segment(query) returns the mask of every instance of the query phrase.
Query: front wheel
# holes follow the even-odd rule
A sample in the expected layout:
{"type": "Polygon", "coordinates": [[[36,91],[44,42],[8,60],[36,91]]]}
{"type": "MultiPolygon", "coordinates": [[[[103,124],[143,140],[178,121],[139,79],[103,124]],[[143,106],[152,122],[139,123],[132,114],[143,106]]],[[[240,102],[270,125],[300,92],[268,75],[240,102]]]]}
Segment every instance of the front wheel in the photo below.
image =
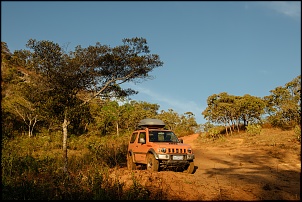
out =
{"type": "Polygon", "coordinates": [[[190,163],[184,171],[185,172],[189,174],[193,174],[195,166],[194,167],[194,162],[193,161],[191,162],[190,163]]]}
{"type": "Polygon", "coordinates": [[[136,169],[136,165],[133,161],[133,159],[131,155],[130,154],[129,152],[127,155],[127,166],[129,170],[135,170],[136,169]]]}
{"type": "Polygon", "coordinates": [[[148,155],[147,153],[147,170],[151,171],[152,172],[157,172],[159,169],[159,164],[158,160],[155,159],[154,155],[149,153],[148,155]]]}

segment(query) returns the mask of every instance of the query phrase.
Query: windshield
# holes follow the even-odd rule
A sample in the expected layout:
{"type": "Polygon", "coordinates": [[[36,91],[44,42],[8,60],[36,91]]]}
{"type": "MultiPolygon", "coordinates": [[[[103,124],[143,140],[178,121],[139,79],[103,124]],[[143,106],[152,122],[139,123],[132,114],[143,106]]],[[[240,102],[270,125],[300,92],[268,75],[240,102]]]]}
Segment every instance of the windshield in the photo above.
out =
{"type": "Polygon", "coordinates": [[[179,142],[178,138],[177,137],[173,132],[169,131],[149,131],[149,141],[152,142],[179,142]]]}

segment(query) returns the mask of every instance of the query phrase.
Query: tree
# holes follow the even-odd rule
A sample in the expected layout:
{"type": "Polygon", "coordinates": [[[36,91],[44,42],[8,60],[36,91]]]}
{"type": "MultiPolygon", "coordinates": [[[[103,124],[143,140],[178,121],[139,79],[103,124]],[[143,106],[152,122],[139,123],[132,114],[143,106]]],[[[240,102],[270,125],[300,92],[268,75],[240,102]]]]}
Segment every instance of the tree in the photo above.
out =
{"type": "Polygon", "coordinates": [[[135,101],[133,100],[129,102],[133,108],[133,112],[130,118],[134,127],[135,125],[136,127],[140,120],[147,118],[152,118],[156,116],[159,108],[159,105],[157,104],[153,104],[143,101],[135,101]]]}
{"type": "Polygon", "coordinates": [[[263,98],[266,102],[266,106],[265,110],[269,115],[268,119],[273,126],[284,127],[284,128],[289,127],[293,127],[300,123],[301,117],[301,74],[291,81],[285,84],[285,86],[279,86],[269,92],[272,94],[263,98]]]}
{"type": "Polygon", "coordinates": [[[99,110],[93,110],[94,112],[94,117],[96,121],[95,122],[97,126],[97,130],[100,130],[101,128],[101,134],[104,135],[110,134],[114,131],[113,127],[116,127],[116,133],[118,136],[119,132],[119,118],[120,114],[119,109],[119,105],[117,101],[112,101],[108,100],[106,101],[98,104],[100,105],[96,108],[99,110]]]}
{"type": "Polygon", "coordinates": [[[237,128],[239,131],[239,126],[240,120],[244,120],[243,121],[245,125],[249,122],[254,122],[261,121],[261,116],[264,112],[265,103],[261,98],[253,96],[247,94],[241,97],[239,96],[228,95],[226,92],[221,92],[223,93],[213,95],[208,97],[207,101],[208,107],[201,114],[204,115],[205,119],[211,122],[221,124],[225,126],[226,133],[228,134],[228,124],[229,126],[229,130],[232,134],[232,128],[234,129],[235,122],[237,122],[237,128]]]}
{"type": "MultiPolygon", "coordinates": [[[[234,106],[234,100],[233,96],[229,95],[225,92],[222,92],[222,93],[209,96],[207,100],[208,106],[202,113],[203,116],[204,114],[205,119],[211,122],[222,124],[225,126],[226,133],[228,134],[228,125],[230,125],[230,121],[232,120],[232,115],[231,113],[234,106]]],[[[229,127],[230,132],[231,131],[231,127],[229,127]]]]}
{"type": "Polygon", "coordinates": [[[209,132],[211,128],[214,128],[216,126],[212,124],[213,123],[207,122],[203,124],[201,124],[202,132],[209,132]]]}
{"type": "Polygon", "coordinates": [[[244,126],[249,125],[247,124],[251,123],[261,122],[261,117],[264,113],[265,103],[261,98],[247,94],[242,97],[242,98],[238,100],[237,106],[239,107],[240,111],[241,118],[244,122],[244,126]]]}
{"type": "Polygon", "coordinates": [[[4,107],[17,116],[21,117],[24,122],[28,127],[28,136],[31,137],[33,136],[33,131],[36,124],[40,119],[41,117],[39,113],[39,109],[31,99],[24,96],[24,92],[27,91],[28,93],[28,90],[24,88],[20,88],[22,89],[15,89],[11,92],[9,96],[7,96],[3,99],[3,103],[4,107]]]}
{"type": "Polygon", "coordinates": [[[198,125],[196,122],[195,117],[195,115],[191,112],[185,112],[182,116],[181,114],[180,121],[181,119],[180,129],[181,127],[184,134],[182,135],[189,135],[195,133],[197,129],[198,125]]]}
{"type": "Polygon", "coordinates": [[[172,109],[168,109],[168,111],[167,112],[163,110],[161,110],[161,112],[157,117],[163,121],[166,125],[166,127],[170,130],[176,131],[177,124],[178,125],[179,125],[181,121],[180,118],[179,114],[172,109]]]}
{"type": "Polygon", "coordinates": [[[6,42],[1,42],[1,62],[2,60],[1,64],[2,66],[2,62],[6,62],[10,60],[12,54],[11,53],[8,47],[6,42]]]}
{"type": "MultiPolygon", "coordinates": [[[[2,78],[1,76],[2,98],[2,106],[6,109],[2,112],[10,113],[16,116],[21,118],[28,128],[28,136],[32,138],[34,128],[38,121],[42,120],[42,116],[39,109],[42,103],[36,101],[38,96],[38,92],[34,93],[32,92],[37,90],[40,86],[35,86],[29,77],[30,72],[26,68],[14,65],[12,61],[16,57],[16,53],[11,54],[5,42],[1,42],[2,47],[1,54],[2,63],[1,64],[1,70],[2,78]]],[[[19,61],[23,60],[22,56],[19,61]]],[[[32,78],[33,77],[37,76],[32,74],[32,78]]]]}
{"type": "Polygon", "coordinates": [[[93,46],[85,48],[78,46],[67,54],[63,50],[58,44],[46,40],[38,41],[31,39],[27,42],[27,47],[32,50],[26,59],[30,68],[34,69],[37,74],[41,75],[41,79],[38,82],[45,88],[45,96],[52,100],[53,107],[56,107],[56,116],[62,122],[63,140],[64,171],[67,172],[67,147],[68,127],[75,111],[95,98],[118,97],[129,96],[138,92],[131,89],[122,89],[120,85],[126,82],[139,82],[151,78],[149,74],[153,69],[163,65],[158,55],[154,54],[150,54],[146,39],[137,37],[130,39],[122,39],[123,45],[117,46],[112,48],[106,45],[102,45],[98,42],[93,46]],[[80,99],[78,95],[84,91],[88,96],[80,99]]]}

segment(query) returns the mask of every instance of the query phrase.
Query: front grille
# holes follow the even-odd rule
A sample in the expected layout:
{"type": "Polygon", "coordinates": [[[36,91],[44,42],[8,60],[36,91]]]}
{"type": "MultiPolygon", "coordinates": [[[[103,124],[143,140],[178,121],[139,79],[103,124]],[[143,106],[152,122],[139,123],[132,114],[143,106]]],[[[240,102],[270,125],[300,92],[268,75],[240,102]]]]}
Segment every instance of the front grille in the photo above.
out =
{"type": "Polygon", "coordinates": [[[186,149],[170,148],[168,148],[168,153],[186,153],[186,149]]]}

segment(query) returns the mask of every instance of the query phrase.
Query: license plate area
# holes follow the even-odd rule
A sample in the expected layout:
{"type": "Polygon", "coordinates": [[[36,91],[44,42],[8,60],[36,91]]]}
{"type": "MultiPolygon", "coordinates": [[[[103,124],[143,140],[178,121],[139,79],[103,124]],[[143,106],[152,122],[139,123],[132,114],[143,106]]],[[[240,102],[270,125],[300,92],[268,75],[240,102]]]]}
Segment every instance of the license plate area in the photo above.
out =
{"type": "Polygon", "coordinates": [[[176,155],[178,156],[173,156],[172,159],[175,160],[183,160],[185,158],[181,155],[176,155]]]}

